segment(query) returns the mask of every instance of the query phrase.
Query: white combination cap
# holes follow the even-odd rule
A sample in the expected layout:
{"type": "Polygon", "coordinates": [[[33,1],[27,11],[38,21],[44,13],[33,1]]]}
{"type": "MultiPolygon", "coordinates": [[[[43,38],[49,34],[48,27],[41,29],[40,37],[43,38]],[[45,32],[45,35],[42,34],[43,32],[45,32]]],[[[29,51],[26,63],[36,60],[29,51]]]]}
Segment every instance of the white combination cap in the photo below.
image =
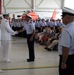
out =
{"type": "Polygon", "coordinates": [[[28,17],[32,19],[32,18],[33,17],[28,14],[26,14],[26,17],[28,17]]]}
{"type": "Polygon", "coordinates": [[[74,17],[74,10],[66,7],[65,6],[62,10],[62,14],[63,13],[70,15],[73,15],[74,17]]]}
{"type": "Polygon", "coordinates": [[[4,13],[1,15],[5,16],[9,16],[9,13],[4,13]]]}

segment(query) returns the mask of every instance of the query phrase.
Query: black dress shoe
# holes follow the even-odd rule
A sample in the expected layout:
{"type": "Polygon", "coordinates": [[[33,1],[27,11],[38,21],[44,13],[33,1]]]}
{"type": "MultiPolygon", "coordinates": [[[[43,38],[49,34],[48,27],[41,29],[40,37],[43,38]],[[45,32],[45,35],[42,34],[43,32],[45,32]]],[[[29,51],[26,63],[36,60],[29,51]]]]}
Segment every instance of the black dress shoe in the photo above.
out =
{"type": "Polygon", "coordinates": [[[51,51],[51,50],[52,49],[48,48],[45,47],[46,50],[51,51]]]}
{"type": "Polygon", "coordinates": [[[35,60],[33,59],[27,59],[27,62],[33,62],[35,60]]]}

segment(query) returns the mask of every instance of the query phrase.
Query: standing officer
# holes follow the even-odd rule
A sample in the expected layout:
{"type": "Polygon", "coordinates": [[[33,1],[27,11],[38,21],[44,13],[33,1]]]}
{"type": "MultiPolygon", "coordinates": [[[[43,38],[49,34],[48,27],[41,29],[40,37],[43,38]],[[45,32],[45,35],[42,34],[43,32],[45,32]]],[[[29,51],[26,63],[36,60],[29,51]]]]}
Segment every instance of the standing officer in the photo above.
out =
{"type": "Polygon", "coordinates": [[[62,18],[63,22],[65,25],[64,29],[63,29],[62,33],[59,37],[59,41],[58,48],[60,58],[59,63],[59,75],[74,75],[74,10],[64,7],[63,9],[62,18]]]}
{"type": "Polygon", "coordinates": [[[15,31],[15,32],[12,30],[9,24],[9,14],[3,14],[3,17],[1,21],[1,27],[0,25],[1,29],[1,43],[2,55],[2,62],[10,62],[8,58],[8,52],[9,44],[9,40],[11,40],[10,36],[11,34],[14,35],[18,33],[18,32],[15,31]]]}
{"type": "Polygon", "coordinates": [[[32,21],[32,17],[31,16],[27,14],[25,20],[24,28],[18,32],[22,32],[25,28],[27,36],[27,41],[29,52],[29,59],[27,59],[27,62],[31,62],[34,61],[35,57],[34,52],[34,40],[35,30],[35,26],[33,22],[32,21]]]}

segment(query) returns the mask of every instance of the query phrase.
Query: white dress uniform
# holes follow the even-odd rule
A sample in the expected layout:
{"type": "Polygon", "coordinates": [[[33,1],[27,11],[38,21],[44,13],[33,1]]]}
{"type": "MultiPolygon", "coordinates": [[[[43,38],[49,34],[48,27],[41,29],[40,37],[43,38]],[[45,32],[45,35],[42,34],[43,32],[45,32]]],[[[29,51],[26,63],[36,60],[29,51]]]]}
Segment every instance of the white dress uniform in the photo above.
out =
{"type": "Polygon", "coordinates": [[[6,62],[10,61],[8,59],[8,52],[9,44],[9,40],[11,40],[11,34],[14,35],[18,33],[16,32],[14,32],[11,28],[9,24],[9,21],[8,20],[3,18],[1,22],[1,43],[2,55],[2,61],[6,62]]]}
{"type": "MultiPolygon", "coordinates": [[[[1,60],[2,53],[1,48],[1,23],[0,24],[0,62],[1,60]]],[[[0,21],[1,22],[1,19],[0,21]]]]}
{"type": "MultiPolygon", "coordinates": [[[[0,28],[0,48],[1,46],[1,27],[0,28]]],[[[1,23],[0,25],[1,26],[1,23]]]]}

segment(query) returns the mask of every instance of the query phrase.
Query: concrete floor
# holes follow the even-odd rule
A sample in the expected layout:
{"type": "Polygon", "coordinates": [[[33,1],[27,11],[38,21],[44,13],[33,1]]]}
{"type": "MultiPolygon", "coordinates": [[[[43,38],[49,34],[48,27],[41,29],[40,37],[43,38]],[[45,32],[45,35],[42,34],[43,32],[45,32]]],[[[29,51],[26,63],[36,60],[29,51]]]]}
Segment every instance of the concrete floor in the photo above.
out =
{"type": "Polygon", "coordinates": [[[27,47],[26,38],[14,37],[12,37],[12,41],[10,41],[9,56],[10,61],[11,59],[11,63],[4,63],[0,62],[0,68],[4,70],[4,72],[2,73],[0,73],[0,75],[58,75],[58,70],[59,58],[58,51],[48,51],[44,49],[44,46],[40,45],[37,43],[35,43],[35,61],[33,62],[27,62],[26,60],[28,57],[28,48],[27,47]]]}

